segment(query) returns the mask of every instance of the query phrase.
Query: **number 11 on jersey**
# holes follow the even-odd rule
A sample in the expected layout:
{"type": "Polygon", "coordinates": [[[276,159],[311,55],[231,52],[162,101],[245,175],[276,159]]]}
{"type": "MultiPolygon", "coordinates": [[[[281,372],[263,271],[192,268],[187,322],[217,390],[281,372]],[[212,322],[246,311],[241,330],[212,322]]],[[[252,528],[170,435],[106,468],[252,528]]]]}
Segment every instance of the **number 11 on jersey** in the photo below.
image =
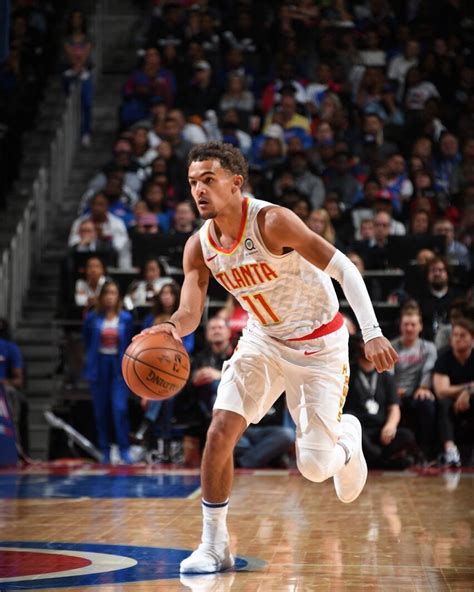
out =
{"type": "Polygon", "coordinates": [[[253,313],[262,325],[273,325],[281,322],[281,320],[272,309],[263,294],[257,293],[250,296],[248,294],[240,297],[246,302],[253,313]]]}

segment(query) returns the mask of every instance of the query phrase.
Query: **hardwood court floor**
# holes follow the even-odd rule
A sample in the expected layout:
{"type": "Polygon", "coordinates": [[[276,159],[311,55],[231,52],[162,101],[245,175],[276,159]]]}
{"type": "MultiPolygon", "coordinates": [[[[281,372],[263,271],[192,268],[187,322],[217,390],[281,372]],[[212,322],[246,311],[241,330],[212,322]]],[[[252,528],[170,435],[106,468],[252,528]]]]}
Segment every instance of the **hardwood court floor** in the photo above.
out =
{"type": "MultiPolygon", "coordinates": [[[[236,476],[229,517],[232,547],[239,557],[252,558],[264,563],[254,568],[251,560],[247,570],[207,577],[191,576],[180,581],[177,569],[179,561],[165,558],[158,561],[161,579],[113,584],[99,578],[93,585],[80,585],[78,580],[60,580],[43,590],[118,592],[167,592],[190,590],[194,592],[231,592],[390,591],[474,591],[474,473],[449,473],[425,476],[413,473],[370,473],[365,491],[356,502],[345,506],[337,500],[331,480],[322,484],[312,484],[293,472],[263,471],[253,473],[239,472],[236,476]]],[[[116,497],[97,497],[83,484],[97,480],[94,491],[101,494],[100,472],[75,471],[66,475],[62,490],[51,484],[47,475],[38,470],[12,489],[11,484],[18,474],[0,474],[0,487],[4,492],[0,507],[0,537],[6,546],[23,543],[70,543],[120,545],[139,548],[192,549],[199,539],[201,524],[197,474],[189,471],[172,473],[171,485],[184,479],[188,488],[169,497],[137,497],[126,488],[116,497]],[[32,477],[36,487],[27,489],[32,477]],[[39,494],[42,481],[47,490],[39,494]]],[[[0,591],[38,589],[38,580],[16,581],[15,563],[2,558],[2,545],[0,541],[0,591]]],[[[120,475],[122,485],[132,483],[147,495],[144,483],[150,482],[166,494],[165,471],[141,471],[120,475]]],[[[145,552],[144,570],[152,565],[145,552]]]]}

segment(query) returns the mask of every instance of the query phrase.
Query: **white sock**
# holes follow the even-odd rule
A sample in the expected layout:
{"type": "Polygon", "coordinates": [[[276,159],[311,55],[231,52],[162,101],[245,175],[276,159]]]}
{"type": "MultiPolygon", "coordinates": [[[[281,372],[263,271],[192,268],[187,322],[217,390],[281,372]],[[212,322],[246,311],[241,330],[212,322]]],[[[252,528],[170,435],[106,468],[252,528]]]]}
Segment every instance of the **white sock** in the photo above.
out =
{"type": "Polygon", "coordinates": [[[227,544],[229,539],[226,523],[229,501],[228,499],[221,503],[210,503],[203,499],[202,500],[203,524],[202,542],[205,543],[214,545],[227,544]]]}

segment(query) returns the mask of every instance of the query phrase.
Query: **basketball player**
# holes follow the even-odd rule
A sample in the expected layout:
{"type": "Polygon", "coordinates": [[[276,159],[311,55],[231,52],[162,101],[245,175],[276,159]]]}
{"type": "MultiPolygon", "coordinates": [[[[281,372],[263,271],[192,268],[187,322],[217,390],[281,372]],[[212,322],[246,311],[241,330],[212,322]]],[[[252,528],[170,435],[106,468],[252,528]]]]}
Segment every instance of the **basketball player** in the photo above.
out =
{"type": "Polygon", "coordinates": [[[290,412],[297,426],[296,447],[298,468],[305,477],[319,483],[333,476],[337,496],[345,504],[354,501],[362,491],[367,477],[367,466],[362,452],[360,423],[353,415],[342,414],[349,381],[348,336],[330,277],[339,281],[356,315],[363,334],[366,355],[379,372],[391,369],[398,356],[381,331],[362,277],[347,257],[309,229],[293,212],[266,202],[243,196],[241,189],[247,174],[247,164],[240,152],[229,144],[210,142],[194,147],[190,154],[188,173],[192,196],[205,223],[187,242],[183,256],[184,280],[179,308],[168,321],[148,329],[144,333],[168,333],[177,339],[194,331],[199,324],[204,306],[210,273],[235,297],[249,314],[249,321],[231,359],[224,363],[201,468],[203,523],[202,541],[197,550],[180,564],[181,573],[211,573],[231,568],[235,562],[230,552],[226,518],[233,477],[233,448],[247,426],[260,420],[285,389],[290,412]]]}

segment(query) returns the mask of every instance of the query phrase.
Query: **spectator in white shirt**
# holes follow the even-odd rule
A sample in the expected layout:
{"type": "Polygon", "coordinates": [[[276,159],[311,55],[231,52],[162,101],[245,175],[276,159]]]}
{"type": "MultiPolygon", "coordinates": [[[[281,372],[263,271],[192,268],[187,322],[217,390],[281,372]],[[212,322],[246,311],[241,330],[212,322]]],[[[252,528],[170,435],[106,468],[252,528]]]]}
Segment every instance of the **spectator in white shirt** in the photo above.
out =
{"type": "Polygon", "coordinates": [[[397,84],[397,100],[401,102],[405,88],[405,78],[408,71],[411,67],[418,65],[420,49],[419,42],[413,39],[406,41],[404,53],[393,58],[388,65],[388,69],[387,76],[390,80],[394,80],[397,84]]]}
{"type": "Polygon", "coordinates": [[[109,242],[119,255],[119,267],[125,268],[130,266],[130,246],[129,239],[126,227],[122,220],[108,211],[108,200],[106,196],[101,193],[97,193],[92,199],[90,203],[90,212],[81,216],[74,221],[71,229],[68,241],[68,246],[72,247],[80,243],[79,227],[82,221],[90,219],[94,223],[99,240],[109,242]]]}

